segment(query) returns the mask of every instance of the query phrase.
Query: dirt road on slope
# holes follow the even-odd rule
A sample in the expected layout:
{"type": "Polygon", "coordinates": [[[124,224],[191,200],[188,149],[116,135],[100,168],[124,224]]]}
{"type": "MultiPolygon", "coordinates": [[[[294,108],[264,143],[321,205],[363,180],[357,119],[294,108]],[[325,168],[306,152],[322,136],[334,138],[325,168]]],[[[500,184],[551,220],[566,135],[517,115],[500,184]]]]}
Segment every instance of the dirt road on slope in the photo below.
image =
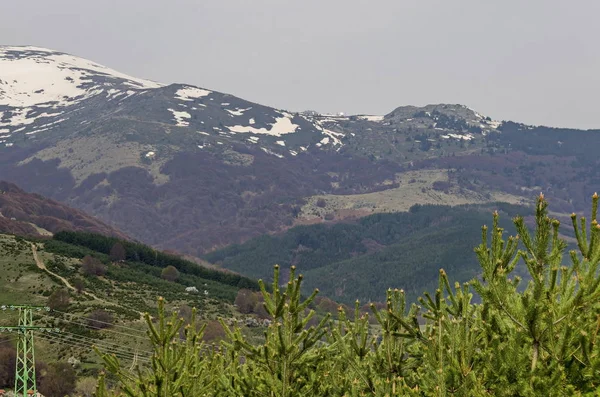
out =
{"type": "Polygon", "coordinates": [[[44,263],[39,257],[37,251],[37,246],[33,243],[32,242],[31,247],[32,251],[34,260],[35,260],[37,267],[43,270],[54,277],[57,278],[69,289],[76,291],[76,288],[71,285],[68,280],[67,280],[63,277],[53,272],[48,269],[47,268],[44,263]]]}
{"type": "MultiPolygon", "coordinates": [[[[58,279],[69,289],[73,291],[77,292],[77,290],[68,280],[61,276],[53,272],[46,267],[44,263],[39,257],[37,251],[37,247],[35,243],[31,243],[31,247],[34,259],[38,268],[45,271],[45,272],[58,279]]],[[[86,291],[81,291],[81,293],[92,298],[109,306],[118,306],[113,303],[100,298],[94,294],[86,291]]],[[[140,318],[143,318],[144,313],[138,311],[140,318]]]]}
{"type": "MultiPolygon", "coordinates": [[[[71,285],[69,281],[63,277],[53,272],[46,267],[44,263],[39,257],[37,251],[37,246],[32,242],[31,246],[34,259],[36,263],[37,267],[43,270],[54,277],[57,278],[69,289],[77,292],[77,289],[71,285]]],[[[113,306],[114,304],[98,297],[96,295],[86,291],[82,291],[81,293],[94,299],[107,304],[113,306]]]]}

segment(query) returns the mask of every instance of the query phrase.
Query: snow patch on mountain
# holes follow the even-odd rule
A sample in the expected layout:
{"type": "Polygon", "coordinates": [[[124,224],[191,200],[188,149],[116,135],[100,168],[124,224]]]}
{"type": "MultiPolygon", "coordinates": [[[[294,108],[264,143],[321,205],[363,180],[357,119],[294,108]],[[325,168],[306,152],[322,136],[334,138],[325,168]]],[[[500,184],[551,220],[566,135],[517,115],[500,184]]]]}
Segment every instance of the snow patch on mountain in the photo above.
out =
{"type": "Polygon", "coordinates": [[[469,133],[469,134],[464,135],[458,134],[450,133],[446,135],[441,135],[441,138],[447,139],[452,138],[462,140],[470,140],[474,139],[474,135],[469,133]]]}
{"type": "Polygon", "coordinates": [[[498,129],[502,123],[501,121],[493,120],[492,121],[488,121],[487,125],[491,128],[496,129],[498,129]]]}
{"type": "Polygon", "coordinates": [[[108,91],[107,89],[107,93],[106,97],[108,98],[108,101],[115,99],[120,96],[122,95],[126,95],[126,92],[121,91],[117,89],[109,89],[108,91]]]}
{"type": "Polygon", "coordinates": [[[175,118],[176,124],[177,126],[184,127],[188,127],[190,122],[185,119],[189,119],[188,120],[192,117],[191,116],[188,112],[182,111],[177,111],[173,109],[169,108],[168,110],[172,113],[174,118],[175,118]]]}
{"type": "Polygon", "coordinates": [[[375,122],[380,122],[384,120],[384,116],[376,115],[360,115],[356,117],[363,120],[365,120],[375,122]]]}
{"type": "MultiPolygon", "coordinates": [[[[0,105],[15,107],[29,107],[42,104],[54,103],[54,107],[69,105],[103,92],[103,88],[111,86],[118,83],[138,90],[161,87],[163,85],[147,80],[135,78],[85,59],[47,49],[35,47],[22,47],[0,46],[0,105]],[[99,76],[103,79],[102,83],[94,82],[99,76]]],[[[109,95],[114,95],[116,91],[111,91],[109,95]]]]}
{"type": "Polygon", "coordinates": [[[209,95],[213,92],[211,91],[192,86],[188,86],[177,90],[175,94],[175,98],[180,100],[187,101],[193,101],[196,99],[204,97],[209,95]]]}
{"type": "Polygon", "coordinates": [[[316,145],[319,147],[324,144],[329,144],[331,137],[331,141],[334,146],[343,146],[341,139],[346,135],[343,133],[333,131],[328,128],[326,128],[325,123],[334,123],[337,121],[330,119],[326,118],[324,119],[318,119],[312,120],[306,119],[312,122],[316,129],[321,131],[323,135],[326,135],[327,139],[323,138],[319,144],[316,145]]]}
{"type": "MultiPolygon", "coordinates": [[[[242,116],[244,113],[245,112],[252,109],[252,107],[247,107],[249,108],[243,109],[236,108],[235,110],[225,109],[228,112],[232,115],[237,116],[242,116]]],[[[254,123],[249,123],[252,124],[254,123]]]]}
{"type": "Polygon", "coordinates": [[[274,123],[272,123],[270,129],[264,128],[257,128],[250,126],[243,126],[239,125],[227,127],[230,131],[240,133],[249,133],[270,135],[278,137],[282,135],[294,133],[298,127],[298,124],[293,124],[291,119],[291,115],[283,112],[283,116],[276,118],[274,123]]]}
{"type": "Polygon", "coordinates": [[[266,153],[275,156],[279,158],[284,158],[284,156],[275,152],[272,151],[266,148],[262,147],[260,148],[266,153]]]}
{"type": "Polygon", "coordinates": [[[55,117],[60,115],[65,112],[49,113],[45,112],[35,116],[28,117],[29,113],[33,113],[34,108],[24,108],[16,109],[10,113],[11,116],[8,120],[8,122],[0,122],[0,126],[19,126],[33,124],[37,119],[55,117]]]}

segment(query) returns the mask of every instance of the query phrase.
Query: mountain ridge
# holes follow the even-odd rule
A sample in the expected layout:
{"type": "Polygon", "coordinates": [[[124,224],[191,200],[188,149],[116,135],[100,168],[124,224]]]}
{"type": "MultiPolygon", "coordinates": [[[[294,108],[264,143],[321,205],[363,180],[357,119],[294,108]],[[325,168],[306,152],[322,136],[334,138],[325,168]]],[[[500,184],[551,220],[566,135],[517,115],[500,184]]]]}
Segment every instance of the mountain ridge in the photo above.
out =
{"type": "MultiPolygon", "coordinates": [[[[290,112],[246,101],[231,95],[185,84],[161,84],[128,76],[93,62],[67,54],[37,47],[5,47],[0,47],[0,58],[4,70],[0,87],[0,106],[4,106],[4,113],[0,119],[5,146],[16,144],[11,139],[16,131],[34,135],[52,129],[76,115],[71,108],[81,102],[103,98],[107,104],[114,102],[120,106],[127,103],[127,99],[136,96],[144,106],[144,111],[151,110],[154,116],[177,127],[194,128],[196,132],[207,136],[215,133],[224,137],[239,134],[247,134],[242,138],[255,144],[262,138],[277,146],[290,146],[289,142],[270,138],[279,138],[303,130],[303,135],[320,133],[321,139],[296,142],[288,153],[293,155],[306,150],[312,145],[317,147],[340,146],[345,133],[329,129],[330,126],[350,121],[384,122],[387,116],[354,115],[350,116],[321,114],[313,112],[290,112]],[[171,106],[153,108],[152,96],[162,96],[161,105],[169,100],[171,106]],[[251,115],[244,118],[244,113],[256,107],[251,115]],[[65,110],[48,114],[44,109],[65,110]],[[200,111],[203,119],[199,122],[195,122],[200,111]],[[31,76],[44,76],[44,79],[36,79],[31,76]],[[214,107],[224,114],[216,114],[214,107]]],[[[479,114],[462,106],[463,113],[470,112],[470,122],[487,127],[476,119],[479,114]]],[[[430,105],[422,109],[433,108],[437,109],[455,105],[430,105]]],[[[394,116],[407,107],[400,107],[388,114],[394,116]]],[[[128,114],[135,115],[137,109],[131,109],[128,114]]],[[[86,119],[79,122],[86,125],[86,119]]],[[[91,106],[98,106],[92,101],[91,106]]],[[[496,124],[489,128],[497,128],[496,124]]]]}

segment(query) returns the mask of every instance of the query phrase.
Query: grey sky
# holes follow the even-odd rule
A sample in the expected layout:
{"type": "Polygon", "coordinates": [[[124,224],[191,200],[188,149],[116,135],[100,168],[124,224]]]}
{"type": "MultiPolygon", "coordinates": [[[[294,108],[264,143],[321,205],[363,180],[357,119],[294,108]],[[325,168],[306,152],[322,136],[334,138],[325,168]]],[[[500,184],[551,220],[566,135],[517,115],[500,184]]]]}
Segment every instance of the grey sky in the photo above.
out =
{"type": "Polygon", "coordinates": [[[126,73],[163,82],[183,82],[237,95],[245,99],[290,110],[312,109],[325,112],[384,114],[401,105],[420,105],[445,102],[465,104],[495,119],[509,119],[528,123],[585,128],[600,128],[598,98],[600,91],[600,2],[596,0],[569,1],[559,0],[244,0],[19,0],[0,2],[0,42],[4,44],[29,44],[56,49],[84,57],[126,73]]]}

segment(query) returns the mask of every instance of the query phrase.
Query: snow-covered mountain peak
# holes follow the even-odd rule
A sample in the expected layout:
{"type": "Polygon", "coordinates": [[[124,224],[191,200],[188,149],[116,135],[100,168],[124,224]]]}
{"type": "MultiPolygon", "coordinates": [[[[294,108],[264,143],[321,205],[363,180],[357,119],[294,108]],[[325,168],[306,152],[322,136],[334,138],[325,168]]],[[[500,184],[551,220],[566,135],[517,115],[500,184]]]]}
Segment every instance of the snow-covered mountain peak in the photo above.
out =
{"type": "Polygon", "coordinates": [[[11,147],[18,138],[16,134],[23,136],[34,136],[40,132],[58,128],[69,120],[73,121],[74,114],[89,106],[85,101],[90,100],[95,101],[93,107],[103,103],[118,103],[134,95],[164,86],[152,81],[132,77],[86,59],[44,48],[29,46],[0,46],[0,146],[11,147]]]}
{"type": "Polygon", "coordinates": [[[43,48],[27,46],[20,47],[12,46],[0,46],[0,105],[15,107],[28,107],[48,104],[53,107],[69,105],[82,99],[99,94],[105,90],[117,94],[116,90],[123,91],[157,88],[163,85],[151,81],[132,77],[88,60],[67,54],[43,48]]]}
{"type": "MultiPolygon", "coordinates": [[[[278,158],[293,157],[303,152],[332,150],[364,153],[364,147],[382,147],[381,142],[401,142],[404,135],[414,135],[414,142],[426,139],[433,142],[456,139],[472,141],[497,129],[499,124],[462,105],[431,105],[423,107],[401,107],[386,115],[368,115],[322,114],[312,111],[298,113],[254,103],[231,95],[187,84],[162,84],[130,76],[83,58],[48,49],[28,46],[0,46],[0,149],[21,147],[69,137],[121,133],[136,142],[144,141],[143,161],[154,161],[161,156],[160,143],[186,150],[192,147],[202,150],[241,145],[259,149],[278,158]]],[[[394,152],[386,146],[381,158],[394,152]]]]}

